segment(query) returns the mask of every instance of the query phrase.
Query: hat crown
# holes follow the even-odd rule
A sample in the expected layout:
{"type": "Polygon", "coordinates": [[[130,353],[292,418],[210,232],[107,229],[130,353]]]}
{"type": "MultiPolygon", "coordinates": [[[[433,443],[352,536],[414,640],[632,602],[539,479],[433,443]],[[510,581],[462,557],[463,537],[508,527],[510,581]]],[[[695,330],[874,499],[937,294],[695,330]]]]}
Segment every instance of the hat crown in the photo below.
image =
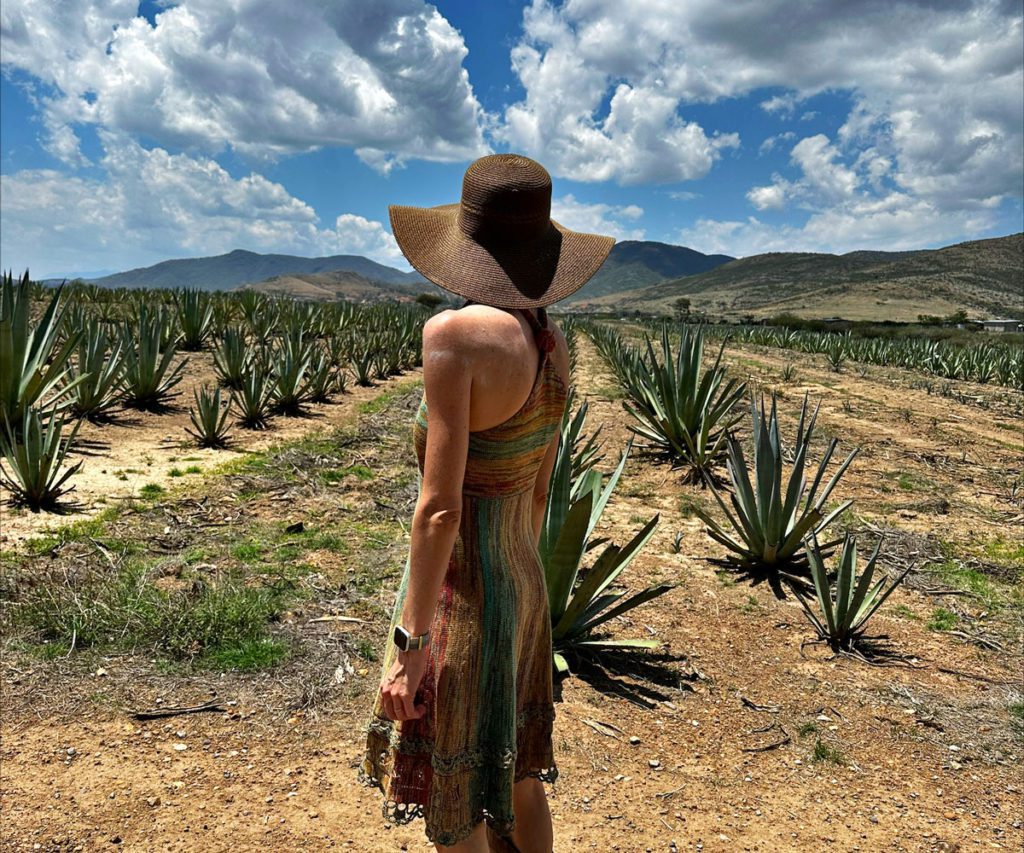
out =
{"type": "Polygon", "coordinates": [[[549,229],[552,188],[550,175],[542,165],[531,159],[517,154],[496,154],[479,158],[468,167],[464,175],[459,213],[459,228],[477,241],[500,235],[504,238],[530,239],[540,237],[549,229]]]}

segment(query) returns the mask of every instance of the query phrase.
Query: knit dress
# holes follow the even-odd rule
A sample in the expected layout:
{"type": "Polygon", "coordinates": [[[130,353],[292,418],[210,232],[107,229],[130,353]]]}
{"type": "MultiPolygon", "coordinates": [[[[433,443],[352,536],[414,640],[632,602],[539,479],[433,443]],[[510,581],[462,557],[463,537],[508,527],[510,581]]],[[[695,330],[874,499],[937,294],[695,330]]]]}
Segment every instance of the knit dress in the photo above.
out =
{"type": "MultiPolygon", "coordinates": [[[[448,846],[466,838],[482,818],[499,835],[509,835],[514,827],[512,785],[529,775],[551,783],[559,776],[552,749],[553,703],[551,623],[544,570],[533,532],[532,512],[535,481],[546,451],[561,422],[568,392],[549,354],[555,343],[551,332],[528,312],[524,312],[534,329],[541,356],[533,387],[523,406],[507,420],[489,429],[469,432],[460,527],[439,594],[427,649],[426,669],[414,702],[427,705],[422,718],[396,722],[386,717],[378,690],[369,720],[362,727],[367,744],[357,774],[361,784],[378,787],[384,794],[382,814],[392,824],[404,824],[422,815],[428,840],[448,846]]],[[[390,638],[403,609],[411,565],[407,556],[382,655],[381,678],[389,671],[399,651],[390,638]]],[[[424,397],[412,424],[421,487],[428,421],[424,397]]]]}

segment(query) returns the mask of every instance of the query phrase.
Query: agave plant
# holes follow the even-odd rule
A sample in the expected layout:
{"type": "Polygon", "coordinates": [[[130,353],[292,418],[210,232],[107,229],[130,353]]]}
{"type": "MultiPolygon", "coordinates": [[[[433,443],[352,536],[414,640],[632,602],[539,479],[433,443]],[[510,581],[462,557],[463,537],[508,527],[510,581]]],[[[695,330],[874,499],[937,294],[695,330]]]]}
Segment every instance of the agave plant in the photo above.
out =
{"type": "Polygon", "coordinates": [[[309,397],[312,402],[321,403],[328,402],[332,393],[336,388],[337,383],[335,375],[337,371],[324,347],[319,347],[315,350],[309,366],[309,376],[308,383],[309,397]]]}
{"type": "Polygon", "coordinates": [[[233,397],[227,401],[227,405],[222,405],[221,390],[218,386],[211,390],[207,385],[200,391],[193,390],[195,405],[190,411],[190,417],[194,430],[185,427],[186,431],[195,438],[201,447],[225,447],[229,430],[226,425],[233,397]]]}
{"type": "Polygon", "coordinates": [[[36,512],[42,509],[55,509],[61,496],[73,490],[75,486],[65,487],[64,483],[82,466],[82,460],[61,471],[69,446],[81,425],[81,420],[76,420],[69,435],[64,439],[65,416],[55,407],[42,415],[34,406],[24,409],[20,430],[15,431],[5,420],[0,438],[0,451],[10,467],[10,474],[0,464],[0,480],[12,492],[12,503],[26,505],[36,512]]]}
{"type": "Polygon", "coordinates": [[[78,329],[71,329],[58,346],[58,338],[62,329],[61,286],[56,290],[38,322],[31,322],[31,282],[27,270],[16,286],[12,274],[5,274],[0,285],[0,421],[8,423],[16,433],[24,423],[23,416],[29,407],[43,405],[63,410],[70,404],[65,399],[82,377],[65,382],[69,372],[69,361],[81,333],[78,329]]]}
{"type": "Polygon", "coordinates": [[[94,421],[99,421],[108,416],[110,411],[117,403],[124,371],[123,338],[113,340],[104,325],[94,318],[89,318],[84,324],[82,337],[78,345],[77,363],[72,365],[70,373],[74,380],[82,379],[73,386],[71,408],[75,415],[94,421]]]}
{"type": "Polygon", "coordinates": [[[351,360],[352,371],[357,385],[368,386],[373,384],[372,380],[377,357],[376,350],[370,346],[364,346],[352,353],[351,360]]]}
{"type": "Polygon", "coordinates": [[[184,351],[198,351],[203,348],[211,330],[213,311],[210,295],[197,289],[183,289],[175,292],[175,299],[178,321],[182,334],[180,345],[184,351]]]}
{"type": "MultiPolygon", "coordinates": [[[[716,487],[710,486],[736,536],[732,536],[703,508],[695,507],[694,512],[706,523],[709,535],[733,552],[726,557],[726,564],[767,578],[778,598],[784,597],[780,580],[806,586],[806,580],[795,573],[805,573],[808,564],[802,542],[808,534],[818,534],[853,502],[848,500],[826,515],[824,507],[835,486],[860,449],[855,448],[819,492],[819,488],[838,441],[833,437],[826,450],[808,491],[805,476],[808,453],[818,411],[817,406],[805,428],[808,399],[805,395],[796,434],[791,471],[784,484],[785,459],[778,424],[774,393],[770,411],[766,416],[763,399],[760,408],[751,398],[754,452],[752,484],[740,442],[730,434],[727,470],[733,486],[730,509],[716,487]]],[[[839,540],[833,540],[822,547],[829,554],[839,540]]]]}
{"type": "Polygon", "coordinates": [[[313,358],[315,343],[303,338],[303,332],[299,331],[284,337],[279,347],[272,356],[273,372],[273,406],[276,412],[288,415],[297,415],[301,413],[303,403],[309,400],[310,395],[309,368],[313,358]]]}
{"type": "Polygon", "coordinates": [[[913,567],[909,566],[893,581],[883,574],[872,587],[876,564],[882,541],[880,537],[858,578],[857,566],[858,556],[855,537],[847,533],[844,537],[838,563],[834,593],[824,565],[824,558],[815,538],[807,549],[817,606],[817,612],[800,591],[796,591],[797,597],[809,619],[816,629],[820,639],[826,641],[834,651],[855,652],[858,643],[865,639],[866,623],[913,567]]]}
{"type": "MultiPolygon", "coordinates": [[[[594,630],[612,619],[672,589],[675,585],[661,584],[647,588],[628,597],[625,589],[611,590],[614,582],[650,538],[659,521],[656,513],[625,546],[607,545],[588,570],[582,572],[581,563],[584,553],[606,542],[607,538],[591,539],[592,533],[621,475],[632,441],[627,446],[618,465],[606,484],[601,473],[592,467],[587,468],[573,481],[572,472],[579,467],[575,446],[579,442],[582,418],[569,419],[567,402],[542,530],[539,549],[545,570],[552,624],[552,638],[555,670],[563,674],[569,672],[567,653],[591,654],[607,649],[629,650],[655,647],[658,641],[647,639],[612,639],[593,637],[594,630]]],[[[581,450],[592,457],[588,441],[581,450]]]]}
{"type": "Polygon", "coordinates": [[[221,339],[214,349],[213,353],[215,370],[222,385],[228,388],[237,389],[241,387],[242,377],[250,365],[253,355],[243,332],[235,328],[230,327],[225,330],[221,339]]]}
{"type": "Polygon", "coordinates": [[[271,416],[271,401],[273,393],[273,387],[266,373],[258,364],[254,364],[242,378],[241,386],[234,396],[235,405],[239,412],[239,422],[242,426],[252,429],[265,429],[271,416]]]}
{"type": "Polygon", "coordinates": [[[707,484],[713,482],[712,469],[725,454],[728,431],[743,416],[731,414],[733,407],[745,392],[746,384],[734,378],[725,381],[726,370],[721,363],[725,340],[713,364],[706,371],[702,368],[704,339],[702,329],[682,328],[678,350],[673,355],[666,324],[661,333],[662,358],[656,359],[650,340],[645,336],[648,357],[639,360],[625,375],[625,385],[632,400],[623,402],[623,406],[640,424],[630,427],[635,433],[649,440],[655,448],[672,460],[689,465],[688,480],[707,484]]]}
{"type": "Polygon", "coordinates": [[[169,398],[178,394],[170,390],[181,381],[184,368],[188,361],[187,356],[171,370],[171,364],[176,354],[176,346],[169,342],[168,319],[161,307],[153,310],[145,303],[140,303],[137,314],[137,337],[133,337],[128,327],[124,327],[125,361],[125,401],[136,409],[159,410],[169,398]]]}

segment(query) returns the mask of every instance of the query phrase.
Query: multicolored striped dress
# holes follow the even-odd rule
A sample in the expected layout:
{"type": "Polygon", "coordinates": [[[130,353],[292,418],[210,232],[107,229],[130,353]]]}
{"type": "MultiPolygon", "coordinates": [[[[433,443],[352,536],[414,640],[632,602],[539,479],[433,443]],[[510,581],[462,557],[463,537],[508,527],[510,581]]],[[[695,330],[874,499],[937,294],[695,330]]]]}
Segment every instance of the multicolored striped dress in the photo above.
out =
{"type": "MultiPolygon", "coordinates": [[[[384,792],[383,815],[391,823],[404,824],[422,815],[428,840],[448,846],[468,837],[481,819],[500,835],[509,836],[514,826],[512,785],[529,775],[551,783],[559,776],[552,749],[553,703],[551,627],[545,574],[533,530],[532,512],[535,481],[546,451],[561,422],[568,391],[548,353],[554,338],[529,312],[524,312],[535,331],[541,354],[534,386],[518,412],[494,428],[470,432],[464,481],[461,524],[438,599],[427,652],[429,660],[414,702],[428,706],[422,718],[396,722],[386,717],[378,690],[369,722],[363,725],[367,745],[358,772],[359,781],[384,792]]],[[[408,555],[387,636],[380,677],[389,671],[398,651],[390,637],[402,610],[409,577],[408,555]]],[[[413,422],[413,435],[422,486],[427,427],[427,405],[424,397],[413,422]]]]}

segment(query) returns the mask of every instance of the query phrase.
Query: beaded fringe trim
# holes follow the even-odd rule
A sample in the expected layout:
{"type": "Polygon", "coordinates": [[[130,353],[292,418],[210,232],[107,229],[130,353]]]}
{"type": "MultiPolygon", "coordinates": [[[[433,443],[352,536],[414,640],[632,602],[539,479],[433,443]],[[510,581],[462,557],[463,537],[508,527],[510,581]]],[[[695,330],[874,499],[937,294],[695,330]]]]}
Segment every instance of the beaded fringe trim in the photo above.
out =
{"type": "MultiPolygon", "coordinates": [[[[442,757],[432,754],[432,743],[429,739],[402,737],[393,720],[374,718],[360,729],[367,735],[378,735],[393,751],[408,754],[431,754],[430,761],[435,775],[449,775],[466,772],[479,765],[493,763],[502,768],[515,766],[517,751],[513,748],[467,750],[452,756],[442,757]]],[[[420,817],[426,818],[424,803],[397,802],[389,797],[383,781],[375,772],[378,765],[365,754],[357,770],[357,780],[361,785],[378,789],[384,796],[381,811],[382,816],[388,823],[398,826],[407,824],[420,817]]],[[[496,814],[483,806],[463,825],[440,831],[427,827],[426,836],[432,842],[446,846],[455,844],[469,836],[482,819],[499,835],[509,836],[516,825],[514,814],[496,814]]],[[[550,704],[527,707],[517,715],[517,730],[534,721],[549,722],[554,720],[555,710],[550,704]]],[[[559,768],[553,763],[548,767],[522,769],[514,774],[513,783],[532,776],[546,783],[553,783],[559,778],[559,768]]],[[[383,756],[389,755],[385,749],[383,756]]]]}

